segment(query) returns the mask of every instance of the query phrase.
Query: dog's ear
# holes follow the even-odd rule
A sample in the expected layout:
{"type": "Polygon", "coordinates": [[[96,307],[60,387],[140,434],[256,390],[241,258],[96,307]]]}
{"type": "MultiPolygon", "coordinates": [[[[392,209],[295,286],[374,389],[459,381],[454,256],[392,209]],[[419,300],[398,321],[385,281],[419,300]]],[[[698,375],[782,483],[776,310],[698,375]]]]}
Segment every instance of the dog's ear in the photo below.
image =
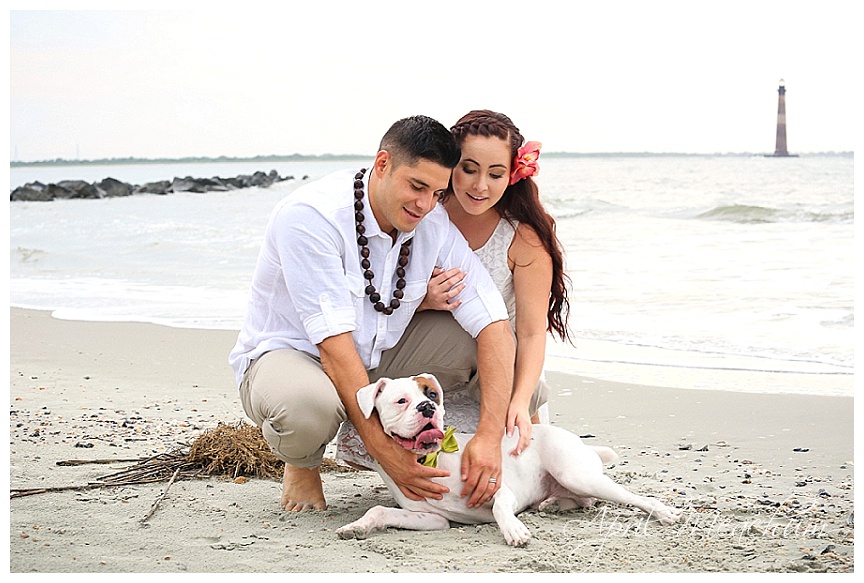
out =
{"type": "Polygon", "coordinates": [[[357,391],[356,396],[361,411],[366,419],[370,418],[374,409],[375,400],[390,379],[382,378],[376,382],[361,388],[357,391]]]}
{"type": "MultiPolygon", "coordinates": [[[[435,376],[428,373],[421,373],[412,378],[423,388],[432,389],[437,393],[437,398],[435,400],[439,406],[443,404],[443,389],[435,376]]],[[[424,390],[424,394],[428,394],[429,390],[424,390]]]]}

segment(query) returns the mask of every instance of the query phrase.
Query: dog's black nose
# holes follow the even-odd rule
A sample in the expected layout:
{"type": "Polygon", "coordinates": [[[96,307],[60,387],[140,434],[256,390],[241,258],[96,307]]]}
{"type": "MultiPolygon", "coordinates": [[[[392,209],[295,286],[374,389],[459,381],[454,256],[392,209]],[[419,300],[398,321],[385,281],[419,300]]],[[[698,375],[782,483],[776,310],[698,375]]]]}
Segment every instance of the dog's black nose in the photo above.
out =
{"type": "Polygon", "coordinates": [[[434,416],[436,408],[434,403],[430,401],[424,401],[417,405],[416,410],[422,414],[426,418],[430,418],[434,416]]]}

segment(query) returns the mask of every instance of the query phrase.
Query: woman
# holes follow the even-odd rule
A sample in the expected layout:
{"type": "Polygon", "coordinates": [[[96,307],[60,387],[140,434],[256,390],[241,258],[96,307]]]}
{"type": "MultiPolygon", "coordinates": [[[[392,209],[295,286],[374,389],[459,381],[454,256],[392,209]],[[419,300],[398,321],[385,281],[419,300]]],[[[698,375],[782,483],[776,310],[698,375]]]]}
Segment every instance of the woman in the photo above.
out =
{"type": "MultiPolygon", "coordinates": [[[[537,411],[544,412],[549,393],[543,377],[547,331],[565,341],[572,341],[567,324],[569,309],[567,286],[570,280],[565,272],[562,246],[555,233],[555,222],[540,202],[538,187],[532,178],[538,171],[539,142],[525,142],[518,129],[506,115],[487,110],[474,110],[463,117],[450,129],[462,149],[461,161],[453,171],[450,188],[441,199],[453,223],[457,226],[489,272],[505,299],[517,342],[514,384],[507,419],[508,435],[518,426],[521,440],[512,454],[517,455],[530,443],[531,423],[542,421],[537,411]]],[[[451,310],[458,306],[461,275],[458,269],[436,270],[429,284],[427,296],[420,309],[451,310]]]]}

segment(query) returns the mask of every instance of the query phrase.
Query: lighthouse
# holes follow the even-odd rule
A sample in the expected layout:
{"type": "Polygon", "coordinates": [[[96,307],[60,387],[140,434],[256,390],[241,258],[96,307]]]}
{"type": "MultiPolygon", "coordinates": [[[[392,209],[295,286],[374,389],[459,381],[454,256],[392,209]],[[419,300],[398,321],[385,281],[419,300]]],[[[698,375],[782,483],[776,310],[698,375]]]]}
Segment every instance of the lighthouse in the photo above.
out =
{"type": "Polygon", "coordinates": [[[779,82],[778,93],[778,100],[777,123],[775,149],[774,154],[768,156],[773,157],[786,157],[795,156],[788,153],[787,145],[786,130],[785,95],[786,91],[785,86],[785,82],[782,78],[779,82]]]}

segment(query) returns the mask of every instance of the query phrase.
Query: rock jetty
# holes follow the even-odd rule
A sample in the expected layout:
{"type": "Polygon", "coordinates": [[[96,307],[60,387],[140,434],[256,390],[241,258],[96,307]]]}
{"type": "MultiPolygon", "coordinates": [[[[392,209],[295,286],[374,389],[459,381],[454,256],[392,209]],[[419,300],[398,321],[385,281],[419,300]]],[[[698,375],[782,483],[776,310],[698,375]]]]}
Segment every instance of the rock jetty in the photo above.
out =
{"type": "Polygon", "coordinates": [[[137,185],[133,185],[108,177],[98,182],[90,183],[80,180],[67,180],[56,183],[43,184],[39,182],[28,183],[12,190],[9,201],[49,201],[57,199],[96,199],[144,194],[165,195],[178,192],[192,192],[199,193],[215,191],[220,192],[253,187],[266,188],[277,182],[293,180],[293,176],[281,177],[275,169],[267,173],[259,171],[251,175],[241,175],[231,178],[194,178],[190,176],[183,178],[175,177],[171,180],[164,180],[137,185]]]}

